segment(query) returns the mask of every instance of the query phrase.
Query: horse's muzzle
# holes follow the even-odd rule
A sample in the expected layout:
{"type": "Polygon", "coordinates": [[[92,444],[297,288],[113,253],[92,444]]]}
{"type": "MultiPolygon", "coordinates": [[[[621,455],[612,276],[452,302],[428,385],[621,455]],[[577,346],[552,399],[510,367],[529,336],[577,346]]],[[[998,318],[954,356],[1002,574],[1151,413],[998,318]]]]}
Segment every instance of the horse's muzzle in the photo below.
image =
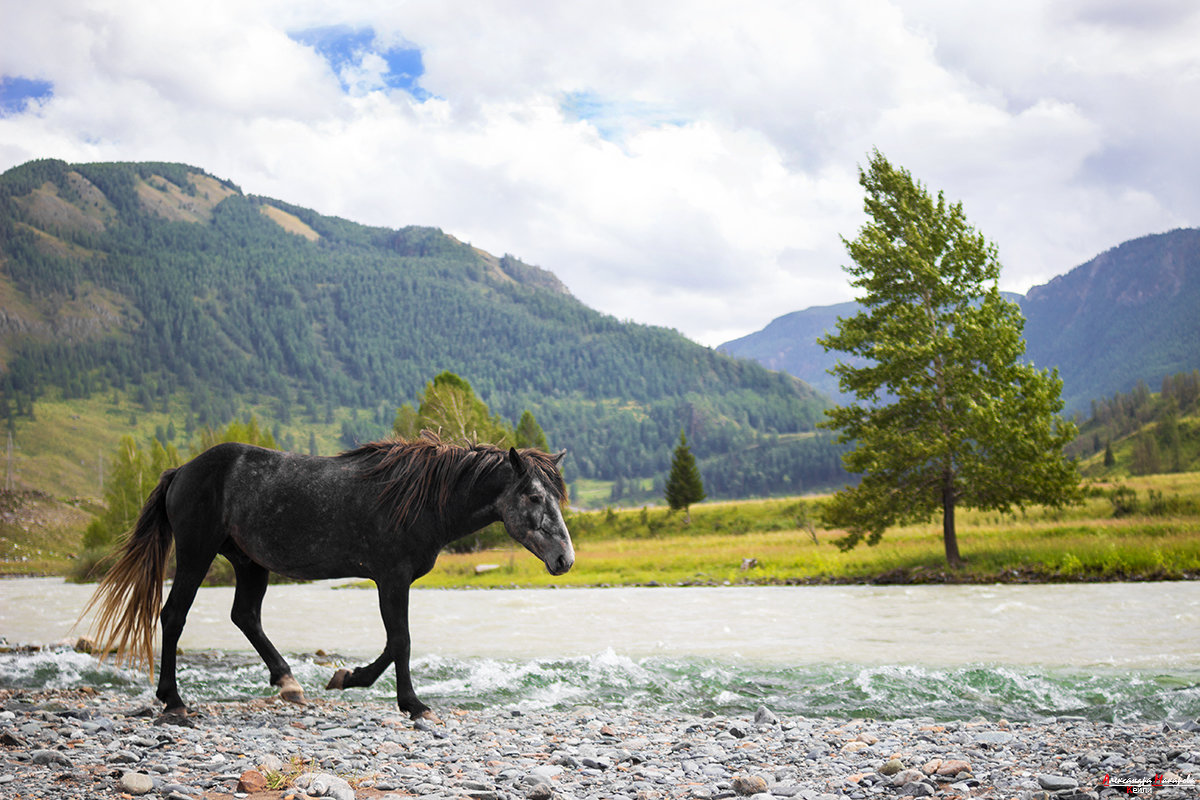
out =
{"type": "Polygon", "coordinates": [[[555,576],[564,574],[572,568],[574,561],[573,554],[569,553],[565,553],[545,563],[550,574],[555,576]]]}

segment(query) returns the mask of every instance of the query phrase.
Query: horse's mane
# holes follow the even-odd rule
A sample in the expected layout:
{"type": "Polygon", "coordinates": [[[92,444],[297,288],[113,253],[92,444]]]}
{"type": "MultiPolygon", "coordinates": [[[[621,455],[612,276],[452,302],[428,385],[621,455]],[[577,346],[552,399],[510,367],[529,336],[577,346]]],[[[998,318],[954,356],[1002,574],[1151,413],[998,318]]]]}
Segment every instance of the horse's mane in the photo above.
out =
{"type": "MultiPolygon", "coordinates": [[[[456,486],[468,490],[481,479],[485,479],[508,461],[508,450],[486,443],[455,444],[443,441],[435,435],[426,432],[417,440],[389,439],[368,443],[340,454],[335,457],[361,466],[363,477],[381,483],[379,503],[391,511],[393,524],[399,527],[411,524],[423,510],[441,512],[449,502],[456,486]]],[[[526,468],[553,492],[560,504],[567,502],[567,491],[555,457],[536,449],[521,449],[519,453],[526,468]]]]}

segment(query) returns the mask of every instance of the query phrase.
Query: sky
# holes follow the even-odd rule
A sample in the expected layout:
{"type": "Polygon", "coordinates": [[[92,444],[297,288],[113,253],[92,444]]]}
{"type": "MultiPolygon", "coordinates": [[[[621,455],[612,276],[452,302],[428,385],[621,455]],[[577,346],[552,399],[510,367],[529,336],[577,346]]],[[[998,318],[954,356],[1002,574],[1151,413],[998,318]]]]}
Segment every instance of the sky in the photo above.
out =
{"type": "Polygon", "coordinates": [[[210,0],[178,4],[151,0],[0,0],[0,171],[34,159],[184,162],[236,183],[241,189],[374,226],[431,225],[496,255],[510,254],[554,272],[583,303],[619,319],[674,328],[708,347],[753,332],[788,311],[852,300],[843,239],[853,239],[865,221],[858,172],[876,149],[933,191],[962,202],[969,222],[999,248],[1002,289],[1022,293],[1126,240],[1200,223],[1200,9],[1195,0],[730,0],[539,0],[457,3],[440,0],[210,0]]]}

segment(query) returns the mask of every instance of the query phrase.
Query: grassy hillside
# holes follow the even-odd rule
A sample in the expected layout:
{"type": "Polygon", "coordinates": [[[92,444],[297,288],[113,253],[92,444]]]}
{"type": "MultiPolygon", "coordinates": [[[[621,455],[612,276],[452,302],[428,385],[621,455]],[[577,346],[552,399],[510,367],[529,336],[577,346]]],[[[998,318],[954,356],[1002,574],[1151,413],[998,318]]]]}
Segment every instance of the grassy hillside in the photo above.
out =
{"type": "Polygon", "coordinates": [[[94,504],[83,500],[64,502],[40,492],[22,491],[11,491],[0,489],[0,575],[30,575],[63,574],[78,551],[81,534],[96,508],[94,504]]]}
{"type": "Polygon", "coordinates": [[[1079,459],[1082,474],[1088,477],[1111,480],[1136,475],[1200,470],[1200,370],[1164,377],[1161,392],[1153,393],[1145,383],[1138,383],[1132,391],[1093,401],[1091,416],[1079,425],[1079,435],[1068,449],[1068,453],[1079,459]]]}
{"type": "MultiPolygon", "coordinates": [[[[15,481],[18,486],[61,499],[79,499],[96,503],[103,495],[100,482],[118,440],[125,435],[133,436],[136,442],[145,443],[174,424],[179,427],[172,442],[185,455],[191,445],[199,442],[199,427],[190,438],[186,430],[186,397],[173,397],[165,403],[155,403],[149,410],[141,403],[120,392],[102,397],[63,399],[58,392],[52,391],[38,401],[34,418],[19,418],[15,424],[13,468],[15,481]]],[[[297,412],[288,426],[276,425],[279,438],[294,443],[294,450],[308,452],[311,438],[315,436],[318,454],[330,455],[345,449],[341,441],[342,424],[354,419],[355,409],[335,408],[329,423],[306,421],[297,412]]],[[[264,402],[257,405],[245,405],[244,413],[262,420],[272,404],[264,402]]]]}

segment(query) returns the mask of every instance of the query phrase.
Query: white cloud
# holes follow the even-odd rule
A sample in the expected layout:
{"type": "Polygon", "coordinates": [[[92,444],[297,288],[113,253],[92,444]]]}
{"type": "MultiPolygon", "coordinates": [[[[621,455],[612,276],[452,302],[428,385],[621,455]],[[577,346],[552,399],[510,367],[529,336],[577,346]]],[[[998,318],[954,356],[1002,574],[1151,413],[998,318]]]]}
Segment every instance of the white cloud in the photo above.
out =
{"type": "Polygon", "coordinates": [[[875,146],[932,188],[964,202],[969,219],[1001,248],[1005,288],[1024,290],[1127,238],[1200,221],[1195,185],[1200,159],[1191,137],[1200,126],[1200,17],[1189,0],[1099,4],[1024,0],[966,4],[940,0],[882,0],[834,4],[779,2],[512,2],[473,7],[470,14],[443,2],[218,2],[187,8],[142,2],[48,2],[7,7],[0,37],[0,74],[51,82],[54,96],[0,120],[0,169],[47,155],[72,160],[173,160],[191,162],[253,191],[376,225],[432,224],[495,253],[508,252],[555,271],[583,301],[617,317],[677,328],[710,345],[746,333],[787,311],[850,298],[839,235],[853,238],[863,219],[856,170],[875,146]],[[336,25],[374,33],[373,50],[336,67],[292,34],[336,25]],[[389,73],[388,50],[416,48],[425,70],[411,94],[389,73]]]}

